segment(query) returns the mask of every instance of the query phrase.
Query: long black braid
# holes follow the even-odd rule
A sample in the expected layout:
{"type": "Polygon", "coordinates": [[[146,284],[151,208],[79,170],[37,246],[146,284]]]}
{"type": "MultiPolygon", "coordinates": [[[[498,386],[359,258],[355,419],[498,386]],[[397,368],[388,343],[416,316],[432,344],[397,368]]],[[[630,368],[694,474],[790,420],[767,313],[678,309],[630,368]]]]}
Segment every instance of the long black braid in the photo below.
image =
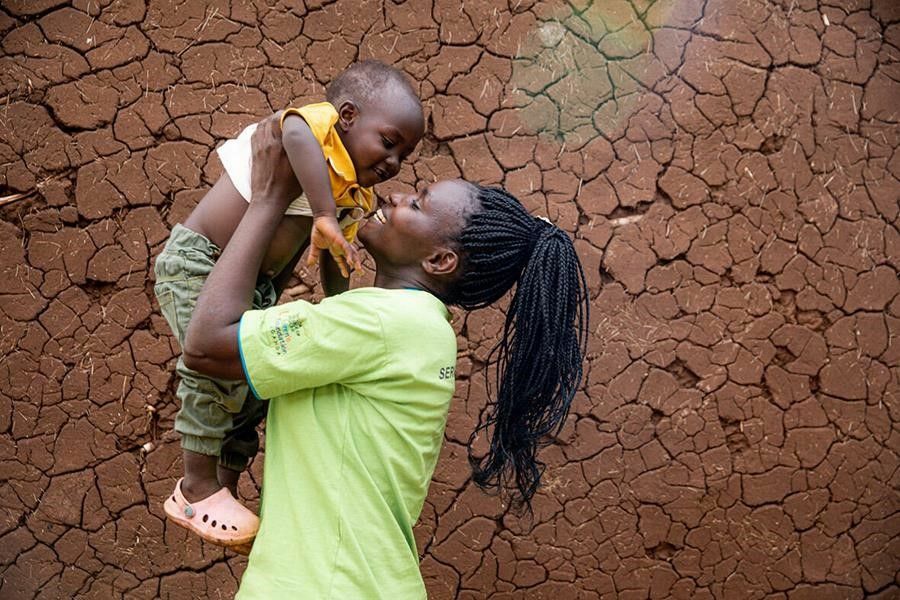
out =
{"type": "Polygon", "coordinates": [[[464,265],[461,276],[448,291],[447,302],[468,309],[485,307],[495,302],[515,285],[516,289],[507,313],[501,340],[491,351],[489,365],[493,367],[496,396],[469,439],[469,458],[476,484],[483,488],[510,492],[514,506],[530,506],[531,499],[538,487],[545,465],[537,459],[537,449],[546,443],[546,435],[560,432],[582,377],[588,323],[589,299],[583,270],[571,240],[564,231],[544,220],[531,216],[515,197],[498,188],[475,186],[478,203],[457,240],[464,265]],[[490,429],[490,449],[484,457],[473,455],[473,443],[478,433],[490,429]]]}

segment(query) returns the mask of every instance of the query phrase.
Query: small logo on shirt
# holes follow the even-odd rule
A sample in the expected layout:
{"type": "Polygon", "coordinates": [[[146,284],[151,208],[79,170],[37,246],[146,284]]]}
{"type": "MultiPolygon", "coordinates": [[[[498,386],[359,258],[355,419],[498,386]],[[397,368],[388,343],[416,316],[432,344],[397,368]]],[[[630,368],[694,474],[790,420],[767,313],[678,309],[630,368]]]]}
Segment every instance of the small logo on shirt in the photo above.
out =
{"type": "Polygon", "coordinates": [[[444,380],[453,379],[455,374],[455,364],[450,366],[444,367],[439,370],[439,379],[444,380]]]}
{"type": "Polygon", "coordinates": [[[268,333],[270,342],[276,354],[280,356],[286,355],[288,351],[288,346],[292,341],[294,337],[298,335],[302,326],[302,322],[295,318],[285,318],[279,315],[276,319],[273,327],[269,329],[268,333]]]}

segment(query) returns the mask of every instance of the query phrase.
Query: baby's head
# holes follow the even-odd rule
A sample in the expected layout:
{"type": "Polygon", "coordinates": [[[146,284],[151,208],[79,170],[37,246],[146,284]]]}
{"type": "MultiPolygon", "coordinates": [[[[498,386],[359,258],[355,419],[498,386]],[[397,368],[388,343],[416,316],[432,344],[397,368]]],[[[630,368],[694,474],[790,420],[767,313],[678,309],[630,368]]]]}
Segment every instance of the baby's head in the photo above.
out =
{"type": "Polygon", "coordinates": [[[425,125],[421,103],[403,72],[376,60],[365,60],[352,65],[331,82],[326,91],[326,99],[338,110],[339,119],[336,125],[339,135],[353,162],[359,184],[368,187],[391,178],[397,174],[403,161],[414,149],[424,133],[425,125]]]}

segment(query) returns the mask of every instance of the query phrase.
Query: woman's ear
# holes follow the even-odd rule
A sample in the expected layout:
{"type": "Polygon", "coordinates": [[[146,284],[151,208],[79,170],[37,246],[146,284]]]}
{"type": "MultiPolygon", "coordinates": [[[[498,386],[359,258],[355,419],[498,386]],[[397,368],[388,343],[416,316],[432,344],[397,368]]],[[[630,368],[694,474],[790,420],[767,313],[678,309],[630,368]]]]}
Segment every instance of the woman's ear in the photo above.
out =
{"type": "Polygon", "coordinates": [[[455,273],[459,265],[459,257],[455,250],[448,248],[437,248],[434,252],[423,260],[422,267],[425,272],[430,275],[441,277],[452,275],[455,273]]]}
{"type": "Polygon", "coordinates": [[[338,108],[338,117],[339,115],[338,123],[344,132],[348,131],[352,126],[359,113],[358,109],[352,101],[346,100],[338,108]]]}

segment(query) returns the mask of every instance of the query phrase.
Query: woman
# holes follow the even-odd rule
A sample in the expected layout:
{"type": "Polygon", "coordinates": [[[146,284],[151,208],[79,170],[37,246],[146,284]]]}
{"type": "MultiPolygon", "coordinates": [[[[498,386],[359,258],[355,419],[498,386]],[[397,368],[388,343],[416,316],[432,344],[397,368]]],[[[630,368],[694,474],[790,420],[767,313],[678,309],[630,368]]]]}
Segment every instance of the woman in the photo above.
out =
{"type": "Polygon", "coordinates": [[[260,526],[238,598],[421,598],[425,596],[412,529],[421,510],[440,447],[453,387],[456,344],[445,303],[472,309],[490,305],[516,286],[500,342],[494,350],[496,398],[480,428],[490,430],[490,451],[482,458],[470,457],[477,485],[511,493],[513,501],[527,505],[540,483],[542,465],[535,456],[543,436],[560,429],[581,378],[589,302],[582,269],[568,236],[550,223],[530,216],[508,193],[459,181],[436,182],[418,194],[395,194],[380,207],[358,235],[376,264],[375,287],[356,289],[313,305],[300,301],[260,311],[249,310],[259,263],[289,199],[297,195],[281,174],[289,167],[272,121],[266,121],[254,135],[253,201],[204,286],[186,336],[184,359],[188,367],[211,376],[247,380],[257,395],[270,398],[260,526]]]}

